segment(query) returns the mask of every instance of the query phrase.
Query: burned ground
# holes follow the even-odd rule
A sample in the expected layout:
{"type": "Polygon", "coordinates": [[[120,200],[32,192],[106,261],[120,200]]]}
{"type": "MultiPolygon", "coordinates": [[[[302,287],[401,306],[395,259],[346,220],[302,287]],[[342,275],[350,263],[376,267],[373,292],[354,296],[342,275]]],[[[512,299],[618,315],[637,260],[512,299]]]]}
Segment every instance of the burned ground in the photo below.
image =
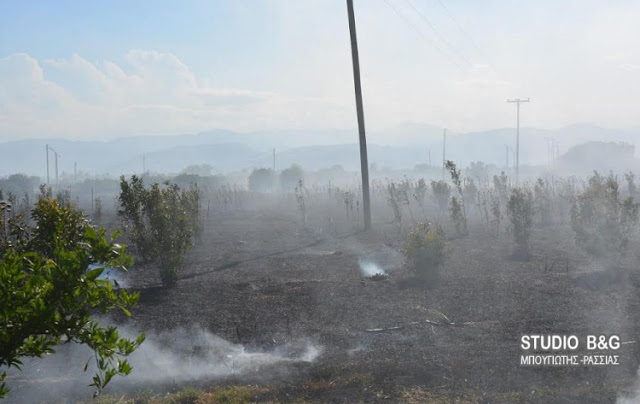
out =
{"type": "MultiPolygon", "coordinates": [[[[129,288],[140,292],[140,301],[129,320],[115,313],[111,321],[147,332],[159,332],[196,325],[249,350],[266,351],[293,341],[309,341],[323,349],[315,361],[278,364],[239,376],[135,386],[135,390],[173,391],[188,385],[203,387],[231,384],[260,385],[252,400],[284,402],[469,402],[473,403],[552,402],[573,403],[614,402],[620,394],[632,391],[640,359],[639,326],[640,278],[635,255],[631,252],[615,276],[600,270],[574,245],[573,234],[566,223],[534,229],[530,260],[521,262],[511,258],[512,245],[508,234],[492,237],[478,223],[470,226],[470,236],[449,239],[452,252],[437,286],[420,283],[404,268],[400,251],[402,241],[392,222],[377,221],[371,234],[359,233],[348,222],[338,231],[321,230],[322,218],[303,229],[295,213],[268,207],[215,212],[206,220],[205,239],[190,252],[176,288],[164,289],[154,266],[137,264],[128,275],[129,288]],[[573,334],[579,336],[614,333],[621,336],[620,366],[520,367],[520,337],[524,334],[573,334]],[[374,259],[390,273],[387,278],[374,280],[363,277],[357,262],[361,259],[374,259]]],[[[10,380],[16,392],[35,387],[19,375],[10,380]]],[[[131,391],[131,387],[115,383],[106,392],[131,391]]],[[[37,388],[57,383],[51,379],[37,388]]]]}

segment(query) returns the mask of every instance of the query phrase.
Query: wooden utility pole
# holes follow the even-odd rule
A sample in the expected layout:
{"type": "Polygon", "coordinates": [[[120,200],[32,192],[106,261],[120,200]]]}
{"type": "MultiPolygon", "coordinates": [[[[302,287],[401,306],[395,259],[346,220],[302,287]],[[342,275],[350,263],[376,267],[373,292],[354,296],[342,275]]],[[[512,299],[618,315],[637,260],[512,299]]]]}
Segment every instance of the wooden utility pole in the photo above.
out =
{"type": "MultiPolygon", "coordinates": [[[[56,187],[58,187],[59,183],[58,170],[58,160],[59,154],[56,150],[51,147],[47,145],[47,172],[49,171],[48,168],[49,164],[48,163],[48,151],[51,150],[54,154],[54,160],[55,182],[56,187]]],[[[47,178],[47,182],[49,186],[49,178],[47,178]]],[[[49,177],[49,175],[46,176],[49,177]]]]}
{"type": "Polygon", "coordinates": [[[363,105],[361,87],[359,61],[354,11],[353,4],[353,0],[347,0],[348,17],[351,43],[353,71],[359,135],[359,136],[363,199],[364,227],[365,230],[369,230],[371,226],[370,198],[367,149],[364,119],[363,105]]]}
{"type": "Polygon", "coordinates": [[[445,153],[446,149],[446,136],[447,130],[446,127],[443,131],[443,149],[442,167],[442,181],[446,180],[445,179],[445,175],[446,157],[445,153]]]}
{"type": "Polygon", "coordinates": [[[520,103],[526,103],[530,102],[530,98],[524,99],[516,98],[512,100],[507,100],[508,103],[516,103],[517,109],[517,128],[516,135],[517,133],[516,144],[516,159],[515,163],[516,173],[516,184],[520,183],[519,182],[519,140],[520,118],[520,103]]]}
{"type": "Polygon", "coordinates": [[[47,186],[50,186],[49,166],[49,147],[47,143],[46,145],[46,163],[47,167],[46,171],[47,173],[47,186]]]}
{"type": "Polygon", "coordinates": [[[509,146],[505,144],[506,160],[506,169],[510,168],[509,167],[509,146]]]}

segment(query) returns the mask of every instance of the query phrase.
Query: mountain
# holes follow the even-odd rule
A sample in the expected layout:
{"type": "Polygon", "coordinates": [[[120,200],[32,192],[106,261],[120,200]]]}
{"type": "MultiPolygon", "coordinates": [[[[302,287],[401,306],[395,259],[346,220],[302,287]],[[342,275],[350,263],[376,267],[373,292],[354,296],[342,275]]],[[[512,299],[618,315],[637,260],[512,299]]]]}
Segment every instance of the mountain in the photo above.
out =
{"type": "MultiPolygon", "coordinates": [[[[46,173],[46,161],[45,148],[47,144],[59,153],[59,171],[72,176],[76,162],[78,171],[95,175],[106,174],[117,175],[141,172],[143,168],[160,172],[177,172],[190,164],[211,164],[217,172],[221,172],[273,166],[273,148],[276,148],[276,165],[278,169],[297,163],[310,170],[338,165],[350,170],[359,170],[358,130],[354,129],[332,129],[265,131],[242,133],[217,129],[200,133],[169,136],[135,136],[106,141],[87,141],[56,139],[33,139],[0,143],[0,176],[18,172],[45,177],[46,173]]],[[[418,164],[428,164],[439,165],[442,158],[442,129],[436,126],[416,123],[409,123],[392,128],[368,132],[369,162],[380,167],[411,168],[418,164]]],[[[520,128],[520,165],[546,165],[554,158],[550,148],[550,138],[557,142],[556,154],[563,154],[572,146],[591,141],[624,142],[635,145],[640,136],[640,130],[636,128],[621,130],[581,124],[555,129],[520,128]]],[[[446,139],[446,157],[463,167],[474,161],[481,161],[503,167],[506,163],[508,153],[509,165],[513,165],[516,142],[515,128],[502,128],[492,130],[462,133],[448,132],[446,139]]],[[[54,175],[54,153],[50,152],[50,176],[54,175]]]]}

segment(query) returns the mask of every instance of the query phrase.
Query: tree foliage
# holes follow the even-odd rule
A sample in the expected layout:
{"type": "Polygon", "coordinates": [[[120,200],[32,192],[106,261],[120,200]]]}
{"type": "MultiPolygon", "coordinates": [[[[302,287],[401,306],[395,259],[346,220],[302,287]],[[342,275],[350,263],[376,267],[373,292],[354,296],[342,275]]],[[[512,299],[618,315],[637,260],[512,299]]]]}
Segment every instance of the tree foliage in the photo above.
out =
{"type": "Polygon", "coordinates": [[[248,179],[249,190],[253,192],[269,192],[273,190],[275,185],[276,177],[274,172],[272,169],[264,168],[254,169],[250,175],[248,179]]]}
{"type": "Polygon", "coordinates": [[[175,284],[185,253],[192,244],[200,238],[202,229],[199,218],[200,210],[200,191],[194,183],[188,190],[181,189],[177,184],[173,184],[168,181],[162,184],[155,183],[148,188],[145,187],[142,179],[134,175],[130,182],[121,176],[121,191],[119,197],[120,207],[117,214],[122,218],[126,233],[143,259],[158,263],[162,282],[166,286],[171,286],[175,284]]]}
{"type": "Polygon", "coordinates": [[[593,256],[607,260],[615,260],[626,250],[631,232],[638,220],[638,213],[639,205],[630,196],[623,200],[620,196],[617,179],[612,175],[605,177],[596,172],[588,181],[587,189],[574,200],[571,212],[571,224],[576,236],[577,243],[593,256]]]}
{"type": "Polygon", "coordinates": [[[507,212],[509,220],[509,228],[513,235],[518,248],[516,255],[522,258],[528,257],[529,253],[529,243],[533,221],[534,212],[533,195],[529,189],[523,188],[512,188],[510,197],[507,202],[507,212]]]}
{"type": "Polygon", "coordinates": [[[416,275],[421,278],[431,282],[437,282],[439,275],[439,271],[446,261],[449,255],[449,251],[446,244],[446,238],[443,230],[439,225],[434,226],[429,223],[418,223],[410,231],[403,251],[405,255],[410,270],[416,275]]]}
{"type": "MultiPolygon", "coordinates": [[[[124,269],[132,263],[132,258],[125,252],[125,247],[111,241],[115,234],[108,238],[104,229],[96,228],[72,207],[60,205],[55,199],[41,198],[30,213],[35,226],[25,226],[25,218],[6,219],[10,215],[11,205],[0,203],[0,216],[5,224],[1,229],[0,252],[1,256],[0,265],[0,311],[0,367],[20,369],[23,357],[41,357],[55,352],[55,347],[64,342],[76,342],[87,346],[94,351],[98,370],[91,384],[99,390],[103,389],[115,375],[128,375],[132,368],[124,358],[135,350],[144,340],[144,334],[133,340],[120,337],[116,327],[102,327],[90,316],[117,308],[130,315],[129,309],[136,304],[138,296],[121,289],[115,290],[110,281],[98,279],[105,267],[118,267],[124,269]],[[92,264],[100,267],[88,270],[92,264]]],[[[0,398],[7,394],[8,389],[4,383],[6,371],[0,374],[0,398]]]]}
{"type": "Polygon", "coordinates": [[[447,160],[445,164],[446,169],[449,171],[453,183],[454,183],[458,195],[451,197],[451,203],[450,210],[455,226],[457,234],[463,236],[468,234],[467,220],[463,182],[463,178],[459,169],[458,169],[453,161],[447,160]]]}

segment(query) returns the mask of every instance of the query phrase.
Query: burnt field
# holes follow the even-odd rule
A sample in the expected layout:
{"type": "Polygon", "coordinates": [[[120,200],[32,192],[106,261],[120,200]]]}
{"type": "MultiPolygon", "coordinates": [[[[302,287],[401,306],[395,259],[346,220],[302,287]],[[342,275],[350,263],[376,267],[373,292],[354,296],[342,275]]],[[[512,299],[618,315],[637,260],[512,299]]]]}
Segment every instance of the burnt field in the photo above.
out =
{"type": "MultiPolygon", "coordinates": [[[[136,397],[159,397],[191,387],[209,391],[236,386],[246,389],[248,401],[264,402],[555,403],[612,403],[634,394],[640,355],[640,290],[637,249],[632,246],[614,270],[600,267],[576,245],[574,233],[566,219],[533,225],[528,258],[514,257],[513,235],[503,229],[488,231],[475,208],[469,208],[469,235],[458,237],[448,216],[441,215],[450,254],[437,283],[424,282],[408,270],[403,252],[406,235],[403,225],[416,219],[396,219],[384,198],[374,198],[374,227],[368,234],[358,230],[358,208],[321,202],[309,195],[302,219],[294,196],[248,195],[243,203],[202,213],[203,237],[187,254],[175,288],[164,288],[154,264],[137,264],[118,280],[125,287],[141,296],[129,319],[115,312],[106,320],[132,332],[145,332],[155,351],[146,351],[144,355],[172,353],[162,361],[132,356],[133,371],[130,377],[114,379],[102,399],[119,402],[136,397]],[[575,353],[561,350],[560,354],[587,355],[584,344],[586,335],[617,334],[623,343],[615,353],[600,349],[589,354],[618,354],[618,366],[522,366],[520,336],[531,334],[576,335],[581,345],[575,353]],[[388,275],[370,277],[364,270],[371,265],[388,275]]],[[[88,385],[89,373],[78,372],[86,361],[86,354],[70,350],[61,362],[27,362],[24,372],[10,376],[14,399],[47,402],[88,400],[91,390],[74,388],[88,385]],[[41,377],[54,370],[56,377],[41,377]]],[[[422,216],[416,205],[410,215],[422,216]]]]}

